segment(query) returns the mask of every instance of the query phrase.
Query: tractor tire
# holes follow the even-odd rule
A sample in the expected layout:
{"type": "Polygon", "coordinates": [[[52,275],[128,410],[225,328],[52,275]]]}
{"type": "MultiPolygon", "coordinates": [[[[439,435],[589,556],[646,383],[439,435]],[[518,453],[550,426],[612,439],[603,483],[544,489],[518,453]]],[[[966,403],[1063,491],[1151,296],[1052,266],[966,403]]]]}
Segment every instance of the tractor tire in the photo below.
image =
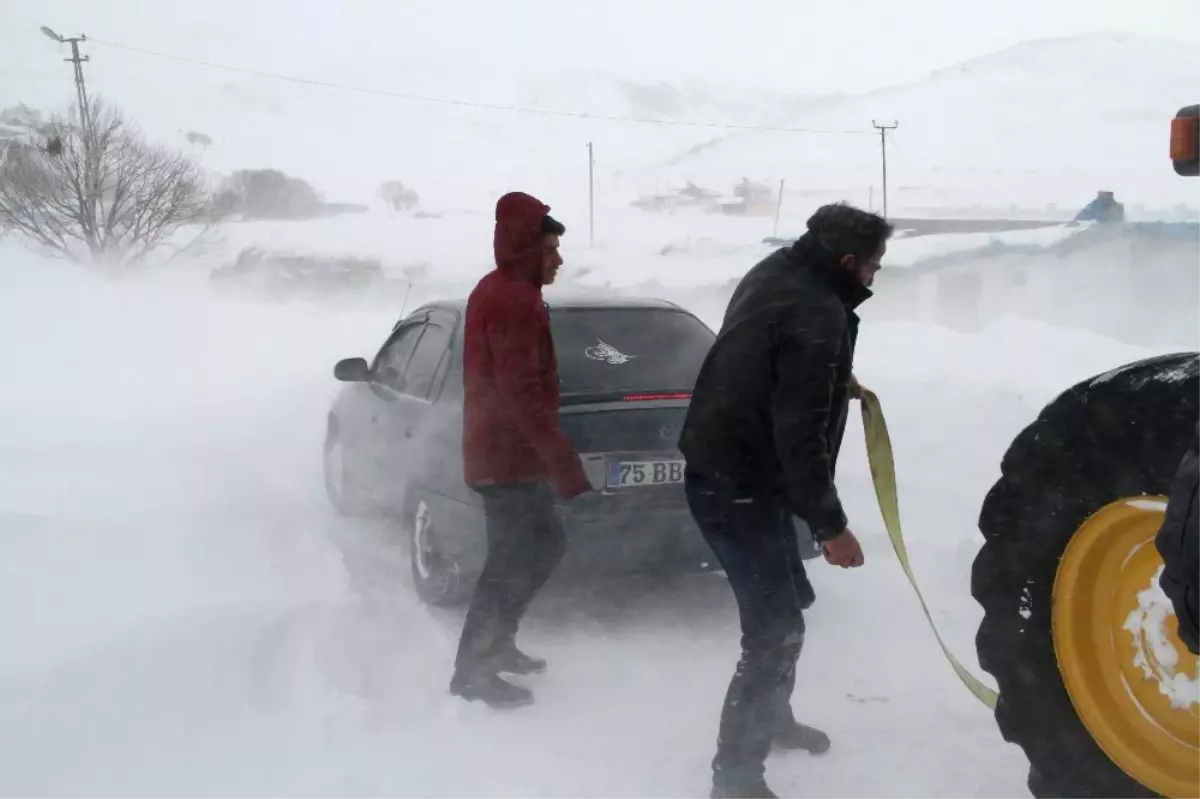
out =
{"type": "Polygon", "coordinates": [[[1146,496],[1167,495],[1195,429],[1200,391],[1200,355],[1185,353],[1143,360],[1082,382],[1061,394],[1015,439],[1002,459],[1001,476],[986,496],[978,522],[985,541],[972,567],[972,595],[985,611],[976,638],[980,666],[994,677],[1000,690],[995,716],[1004,740],[1021,746],[1030,762],[1028,786],[1035,797],[1138,797],[1159,795],[1117,766],[1085,726],[1068,692],[1056,650],[1052,620],[1055,581],[1064,552],[1083,523],[1111,504],[1146,496]]]}

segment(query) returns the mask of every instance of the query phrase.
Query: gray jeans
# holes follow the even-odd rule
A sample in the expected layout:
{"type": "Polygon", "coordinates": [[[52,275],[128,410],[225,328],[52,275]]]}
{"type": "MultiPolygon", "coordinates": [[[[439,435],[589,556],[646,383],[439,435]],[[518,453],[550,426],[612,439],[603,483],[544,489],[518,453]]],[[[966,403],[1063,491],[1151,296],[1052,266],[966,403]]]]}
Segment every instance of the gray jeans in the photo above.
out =
{"type": "Polygon", "coordinates": [[[487,540],[487,556],[466,615],[456,659],[456,670],[490,671],[493,662],[514,645],[518,627],[530,604],[557,567],[565,552],[565,532],[557,511],[555,495],[547,482],[489,486],[479,489],[483,497],[487,540]]]}

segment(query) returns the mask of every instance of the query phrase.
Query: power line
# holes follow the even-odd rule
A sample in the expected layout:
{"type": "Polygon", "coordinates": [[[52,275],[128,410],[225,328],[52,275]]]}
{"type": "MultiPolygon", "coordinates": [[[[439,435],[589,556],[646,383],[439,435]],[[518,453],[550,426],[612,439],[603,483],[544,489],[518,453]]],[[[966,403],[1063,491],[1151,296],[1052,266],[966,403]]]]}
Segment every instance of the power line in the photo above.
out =
{"type": "MultiPolygon", "coordinates": [[[[27,27],[37,31],[42,24],[34,20],[16,15],[6,14],[6,17],[15,21],[20,22],[22,27],[27,27]]],[[[9,24],[8,27],[16,28],[17,27],[9,24]]]]}
{"type": "MultiPolygon", "coordinates": [[[[383,90],[287,75],[217,63],[119,43],[89,36],[88,42],[146,55],[204,67],[316,87],[380,96],[403,100],[478,109],[592,120],[727,130],[858,136],[873,134],[860,130],[830,129],[786,126],[757,125],[681,120],[666,120],[638,117],[577,112],[521,106],[488,103],[383,90]]],[[[33,20],[9,15],[9,17],[31,27],[37,25],[33,20]]]]}
{"type": "MultiPolygon", "coordinates": [[[[904,162],[912,169],[919,172],[926,172],[914,164],[904,153],[899,147],[896,140],[898,136],[894,133],[888,140],[888,142],[904,162]]],[[[928,189],[932,191],[940,197],[942,201],[948,204],[952,204],[951,199],[940,189],[936,186],[926,183],[917,183],[920,187],[928,189]]]]}
{"type": "Polygon", "coordinates": [[[316,87],[380,96],[410,101],[477,109],[577,119],[713,129],[831,135],[874,135],[865,131],[778,126],[749,125],[679,120],[669,120],[567,111],[532,107],[487,103],[382,90],[286,75],[216,63],[123,44],[89,36],[89,42],[146,55],[204,67],[316,87]]]}

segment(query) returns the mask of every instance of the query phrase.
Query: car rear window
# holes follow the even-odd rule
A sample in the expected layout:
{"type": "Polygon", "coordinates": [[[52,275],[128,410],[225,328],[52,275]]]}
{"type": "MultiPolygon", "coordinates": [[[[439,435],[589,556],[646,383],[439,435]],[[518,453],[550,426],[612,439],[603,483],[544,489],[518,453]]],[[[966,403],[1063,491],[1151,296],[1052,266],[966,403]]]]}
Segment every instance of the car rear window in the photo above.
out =
{"type": "Polygon", "coordinates": [[[560,388],[563,393],[691,391],[715,335],[696,318],[684,312],[666,309],[598,308],[594,309],[556,309],[551,311],[553,335],[560,376],[560,388]]]}

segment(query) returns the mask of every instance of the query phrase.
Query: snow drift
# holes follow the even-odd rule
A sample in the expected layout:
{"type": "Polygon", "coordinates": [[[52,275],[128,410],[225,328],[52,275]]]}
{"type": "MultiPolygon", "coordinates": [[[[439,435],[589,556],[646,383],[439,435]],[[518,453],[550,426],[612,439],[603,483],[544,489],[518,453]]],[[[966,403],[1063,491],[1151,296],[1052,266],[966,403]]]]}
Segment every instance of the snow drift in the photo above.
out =
{"type": "MultiPolygon", "coordinates": [[[[610,795],[680,795],[705,791],[721,695],[737,655],[736,610],[719,576],[671,585],[553,585],[536,606],[522,633],[526,646],[550,659],[550,673],[533,683],[539,703],[517,714],[496,714],[452,700],[446,689],[461,615],[420,606],[408,586],[406,555],[394,526],[341,520],[327,508],[318,471],[324,412],[336,386],[329,373],[337,357],[372,353],[394,321],[389,311],[329,312],[305,304],[275,305],[219,299],[176,277],[114,283],[8,250],[0,284],[0,364],[11,388],[0,397],[0,633],[7,645],[0,666],[0,784],[5,794],[610,795]]],[[[823,759],[772,757],[771,778],[782,789],[828,795],[1013,795],[1022,793],[1025,769],[1020,753],[1002,744],[989,713],[962,690],[937,648],[888,546],[874,503],[857,423],[851,423],[840,482],[867,553],[867,567],[851,575],[811,564],[818,595],[794,705],[802,718],[830,730],[835,748],[823,759]]],[[[883,399],[892,430],[911,557],[950,644],[970,664],[977,609],[968,599],[969,565],[978,546],[974,515],[1008,441],[1047,399],[1075,380],[1151,351],[1010,319],[975,336],[908,324],[866,322],[856,371],[883,399]]]]}

